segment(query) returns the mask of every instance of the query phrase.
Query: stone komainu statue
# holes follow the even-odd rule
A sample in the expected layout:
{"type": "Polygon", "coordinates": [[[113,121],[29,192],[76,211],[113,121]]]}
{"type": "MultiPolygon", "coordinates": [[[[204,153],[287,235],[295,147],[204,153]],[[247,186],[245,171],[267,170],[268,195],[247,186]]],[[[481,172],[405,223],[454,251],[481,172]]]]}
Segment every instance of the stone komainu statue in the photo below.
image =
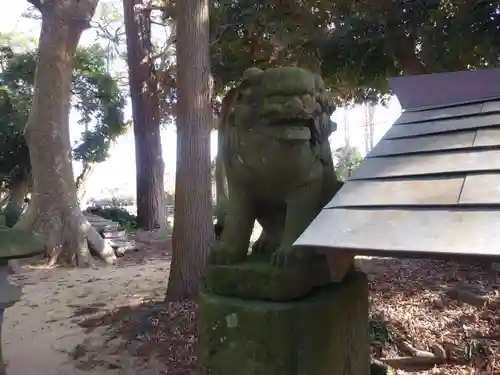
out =
{"type": "Polygon", "coordinates": [[[270,254],[272,263],[279,266],[289,266],[299,259],[303,262],[303,256],[292,250],[292,244],[339,189],[342,184],[336,178],[328,139],[337,126],[330,119],[335,107],[325,88],[321,77],[303,69],[294,67],[279,67],[265,70],[251,68],[245,72],[241,81],[224,99],[219,129],[222,133],[220,149],[227,177],[229,198],[225,223],[221,238],[212,251],[212,263],[217,264],[231,264],[246,260],[249,243],[255,220],[259,222],[264,230],[252,249],[252,254],[270,254]]]}

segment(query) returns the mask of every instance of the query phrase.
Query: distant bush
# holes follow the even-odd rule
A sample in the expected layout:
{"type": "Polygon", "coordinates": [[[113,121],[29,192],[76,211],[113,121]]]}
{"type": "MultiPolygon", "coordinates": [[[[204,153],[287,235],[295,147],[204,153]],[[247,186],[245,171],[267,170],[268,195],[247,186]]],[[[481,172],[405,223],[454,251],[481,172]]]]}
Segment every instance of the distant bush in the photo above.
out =
{"type": "Polygon", "coordinates": [[[86,211],[117,223],[126,231],[133,231],[137,230],[137,216],[130,213],[125,209],[120,207],[89,207],[86,211]]]}

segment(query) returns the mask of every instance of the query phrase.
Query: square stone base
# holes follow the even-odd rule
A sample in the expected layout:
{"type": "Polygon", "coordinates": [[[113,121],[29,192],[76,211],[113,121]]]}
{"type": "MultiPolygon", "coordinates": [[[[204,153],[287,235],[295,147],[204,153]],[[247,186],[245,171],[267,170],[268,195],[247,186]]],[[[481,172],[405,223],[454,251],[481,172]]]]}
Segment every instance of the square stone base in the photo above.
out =
{"type": "Polygon", "coordinates": [[[318,289],[306,298],[291,302],[272,302],[225,297],[207,293],[200,295],[198,319],[199,329],[199,362],[201,375],[370,375],[369,331],[368,326],[368,287],[366,276],[359,272],[351,272],[340,284],[332,284],[318,289]]]}

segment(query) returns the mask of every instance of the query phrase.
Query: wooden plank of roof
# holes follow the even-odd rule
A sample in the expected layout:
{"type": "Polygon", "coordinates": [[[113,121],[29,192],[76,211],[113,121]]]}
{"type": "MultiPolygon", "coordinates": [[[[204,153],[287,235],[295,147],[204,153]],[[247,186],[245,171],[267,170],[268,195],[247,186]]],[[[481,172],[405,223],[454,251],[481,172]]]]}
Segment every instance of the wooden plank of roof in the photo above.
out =
{"type": "Polygon", "coordinates": [[[500,128],[492,128],[490,129],[481,129],[477,131],[477,135],[474,141],[474,146],[495,146],[500,145],[500,128]]]}
{"type": "Polygon", "coordinates": [[[480,128],[500,125],[500,114],[494,113],[496,114],[490,114],[466,117],[455,119],[449,119],[420,123],[408,124],[404,125],[392,126],[384,136],[383,139],[391,139],[430,134],[434,134],[446,132],[480,128]]]}
{"type": "Polygon", "coordinates": [[[466,177],[461,195],[460,194],[459,204],[500,204],[500,173],[498,174],[491,174],[469,175],[466,177]]]}
{"type": "Polygon", "coordinates": [[[472,131],[442,134],[409,138],[387,139],[382,139],[366,157],[371,157],[404,154],[418,152],[438,151],[448,149],[454,149],[472,147],[476,136],[476,130],[472,130],[472,131]]]}
{"type": "Polygon", "coordinates": [[[497,170],[495,171],[500,171],[500,149],[493,150],[471,151],[466,152],[460,151],[437,154],[418,154],[399,156],[394,156],[370,158],[365,159],[360,166],[353,173],[349,180],[364,179],[369,179],[389,177],[400,177],[412,175],[425,175],[449,173],[454,173],[497,170]]]}
{"type": "Polygon", "coordinates": [[[483,113],[492,112],[496,112],[500,111],[500,100],[498,100],[494,101],[484,102],[482,111],[483,113]]]}
{"type": "Polygon", "coordinates": [[[435,255],[476,256],[489,256],[500,257],[500,232],[496,223],[500,223],[500,210],[479,211],[465,210],[396,210],[340,209],[324,209],[297,240],[294,246],[323,247],[322,252],[331,251],[343,251],[361,255],[404,256],[408,254],[431,258],[435,255]]]}
{"type": "Polygon", "coordinates": [[[465,177],[459,177],[457,178],[445,178],[414,180],[357,181],[348,181],[336,195],[325,207],[326,208],[353,206],[364,206],[427,205],[455,205],[458,201],[465,177]]]}
{"type": "Polygon", "coordinates": [[[418,75],[390,78],[389,83],[393,93],[397,96],[401,106],[405,109],[420,109],[432,107],[445,107],[453,105],[483,101],[500,97],[500,68],[482,69],[434,74],[418,75]]]}
{"type": "Polygon", "coordinates": [[[474,115],[480,113],[484,114],[494,112],[500,112],[500,101],[490,101],[482,103],[469,104],[419,111],[404,111],[394,124],[396,125],[435,120],[457,117],[474,115]]]}
{"type": "Polygon", "coordinates": [[[483,107],[482,103],[478,104],[474,104],[459,106],[441,108],[421,111],[406,111],[402,113],[400,117],[396,120],[395,125],[400,124],[406,124],[418,122],[428,121],[447,118],[452,117],[456,117],[476,114],[480,113],[483,107]]]}

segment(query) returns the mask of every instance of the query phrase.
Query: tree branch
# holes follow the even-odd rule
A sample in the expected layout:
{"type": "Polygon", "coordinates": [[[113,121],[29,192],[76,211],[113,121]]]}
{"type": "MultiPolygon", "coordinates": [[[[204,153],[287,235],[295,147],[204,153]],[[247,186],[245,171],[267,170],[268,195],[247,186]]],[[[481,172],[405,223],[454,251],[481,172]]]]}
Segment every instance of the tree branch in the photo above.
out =
{"type": "Polygon", "coordinates": [[[227,31],[232,28],[241,24],[242,18],[247,15],[252,13],[254,10],[250,8],[245,10],[237,16],[237,18],[235,22],[223,25],[220,26],[218,31],[215,37],[210,43],[210,47],[211,47],[218,43],[222,38],[227,31]]]}

